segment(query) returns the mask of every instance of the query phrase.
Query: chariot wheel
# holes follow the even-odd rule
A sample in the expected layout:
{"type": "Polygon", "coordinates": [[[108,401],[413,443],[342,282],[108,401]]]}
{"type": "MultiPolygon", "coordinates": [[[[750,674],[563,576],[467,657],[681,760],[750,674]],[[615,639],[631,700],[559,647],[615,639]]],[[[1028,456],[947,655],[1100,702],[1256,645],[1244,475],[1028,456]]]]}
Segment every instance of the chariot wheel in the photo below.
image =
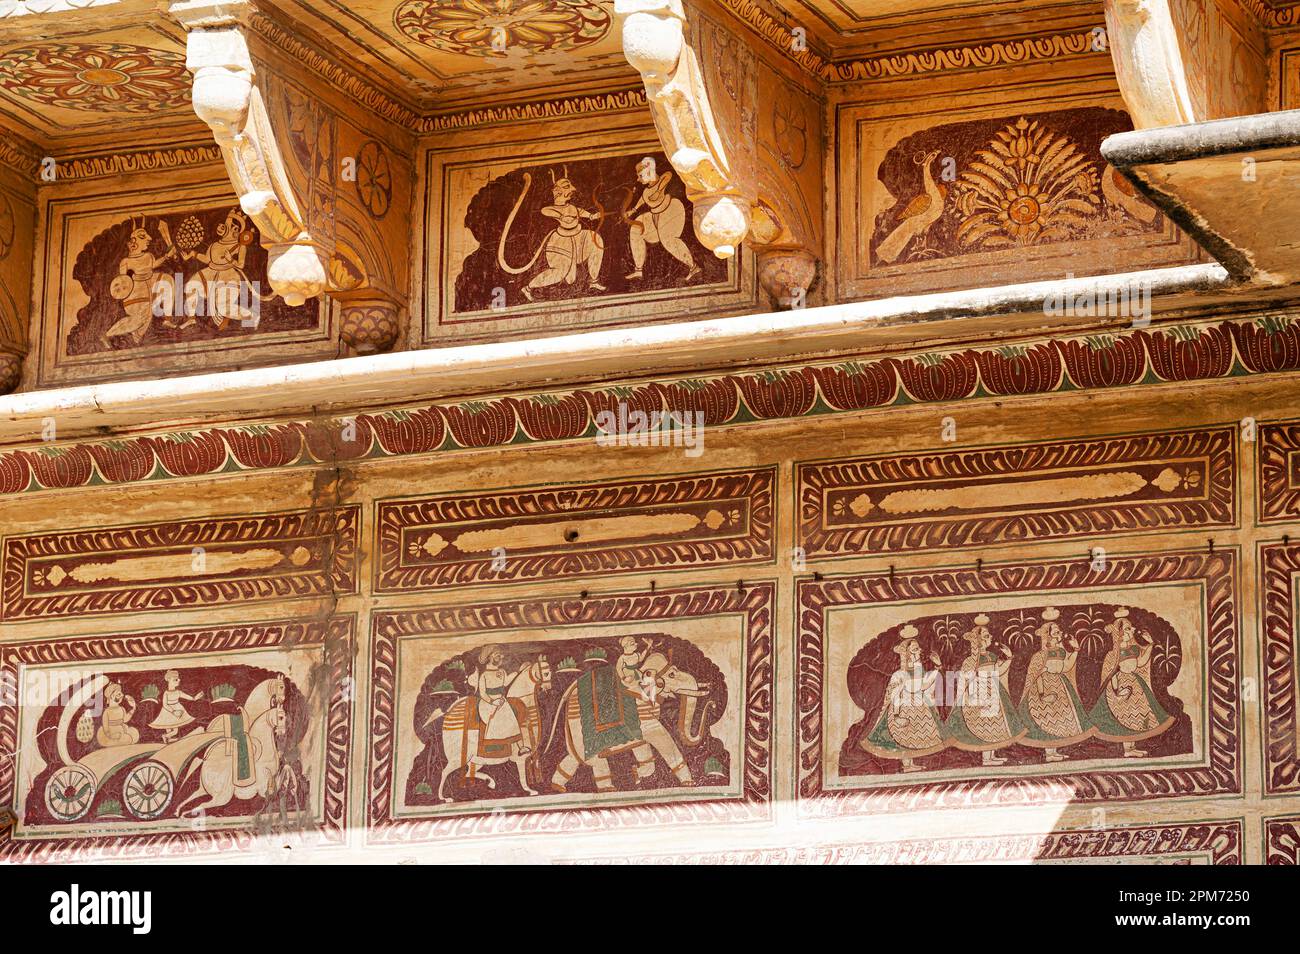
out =
{"type": "Polygon", "coordinates": [[[171,802],[174,786],[170,772],[163,765],[153,761],[145,761],[131,769],[123,783],[123,794],[125,806],[132,815],[144,820],[155,818],[161,814],[171,802]]]}
{"type": "Polygon", "coordinates": [[[88,810],[95,794],[95,781],[90,771],[77,764],[70,764],[57,769],[47,784],[45,792],[45,804],[50,813],[61,821],[71,821],[82,817],[88,810]]]}

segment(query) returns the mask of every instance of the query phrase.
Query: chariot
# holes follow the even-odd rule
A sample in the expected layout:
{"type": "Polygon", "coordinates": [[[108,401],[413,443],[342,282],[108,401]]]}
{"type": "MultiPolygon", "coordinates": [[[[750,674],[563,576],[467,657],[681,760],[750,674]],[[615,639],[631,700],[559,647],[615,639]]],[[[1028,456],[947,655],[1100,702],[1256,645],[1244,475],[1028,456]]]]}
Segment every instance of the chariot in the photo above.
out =
{"type": "Polygon", "coordinates": [[[247,723],[242,709],[238,715],[224,715],[212,720],[205,729],[198,729],[169,743],[148,742],[100,747],[74,760],[68,748],[68,734],[75,714],[107,684],[107,678],[99,676],[84,684],[64,708],[59,719],[57,741],[60,763],[45,786],[45,806],[55,818],[64,822],[77,820],[88,812],[98,791],[121,773],[126,773],[122,783],[122,801],[125,811],[138,820],[149,820],[159,817],[170,805],[178,787],[215,746],[223,743],[227,746],[246,744],[242,729],[247,723]]]}

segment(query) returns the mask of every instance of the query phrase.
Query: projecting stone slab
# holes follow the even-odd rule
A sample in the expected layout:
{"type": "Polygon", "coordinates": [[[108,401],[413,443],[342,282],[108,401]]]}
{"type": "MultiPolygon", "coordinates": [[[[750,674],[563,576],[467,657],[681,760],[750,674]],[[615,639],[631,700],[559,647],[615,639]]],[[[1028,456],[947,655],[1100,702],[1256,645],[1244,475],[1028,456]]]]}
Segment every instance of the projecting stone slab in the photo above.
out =
{"type": "Polygon", "coordinates": [[[1300,111],[1287,111],[1114,134],[1102,143],[1102,155],[1237,278],[1272,285],[1292,284],[1300,280],[1300,160],[1300,111]]]}

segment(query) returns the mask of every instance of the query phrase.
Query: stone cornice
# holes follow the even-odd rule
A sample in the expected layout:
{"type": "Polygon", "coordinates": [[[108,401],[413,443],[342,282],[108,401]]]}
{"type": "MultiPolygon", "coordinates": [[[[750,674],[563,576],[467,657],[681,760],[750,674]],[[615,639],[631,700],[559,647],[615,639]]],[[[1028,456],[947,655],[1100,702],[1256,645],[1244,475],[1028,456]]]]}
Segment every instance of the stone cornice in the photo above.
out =
{"type": "MultiPolygon", "coordinates": [[[[1108,51],[1095,49],[1092,31],[1070,30],[1005,40],[940,47],[833,61],[809,47],[799,51],[792,47],[790,26],[752,0],[720,0],[723,6],[767,46],[811,78],[826,84],[864,82],[983,69],[1090,56],[1109,57],[1108,51]]],[[[392,96],[339,63],[328,54],[299,38],[281,23],[259,12],[252,15],[250,25],[259,36],[382,118],[418,134],[578,115],[595,115],[645,106],[643,90],[622,90],[426,114],[392,96]]],[[[1262,0],[1243,0],[1262,7],[1262,0]]]]}
{"type": "Polygon", "coordinates": [[[35,144],[11,130],[0,127],[0,164],[16,171],[25,176],[34,176],[39,168],[42,152],[35,144]]]}
{"type": "Polygon", "coordinates": [[[257,35],[319,76],[332,86],[342,91],[376,115],[397,125],[413,130],[417,128],[422,118],[416,111],[340,64],[330,56],[304,41],[280,23],[257,11],[251,15],[249,25],[257,35]]]}
{"type": "Polygon", "coordinates": [[[124,152],[114,152],[57,159],[57,171],[60,179],[86,179],[146,172],[153,172],[211,164],[219,164],[222,160],[220,149],[214,144],[200,144],[124,152]]]}
{"type": "Polygon", "coordinates": [[[1068,57],[1102,56],[1110,58],[1106,49],[1095,49],[1095,34],[1091,31],[1069,31],[1010,40],[907,52],[829,63],[820,76],[827,82],[848,82],[877,80],[1023,64],[1045,61],[1057,62],[1068,57]]]}

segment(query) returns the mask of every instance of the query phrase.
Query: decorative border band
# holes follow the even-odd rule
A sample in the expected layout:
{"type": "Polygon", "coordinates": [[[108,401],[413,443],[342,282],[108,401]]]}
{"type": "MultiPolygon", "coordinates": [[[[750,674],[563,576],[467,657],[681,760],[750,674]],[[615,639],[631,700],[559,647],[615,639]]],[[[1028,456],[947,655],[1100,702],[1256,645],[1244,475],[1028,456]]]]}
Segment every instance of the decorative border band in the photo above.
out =
{"type": "Polygon", "coordinates": [[[679,853],[587,859],[573,862],[583,864],[690,865],[810,864],[931,865],[1021,862],[1079,862],[1207,855],[1214,865],[1241,865],[1244,822],[1234,819],[1206,822],[1164,824],[1091,830],[1079,829],[1020,835],[971,836],[871,843],[782,848],[761,848],[699,853],[679,853]]]}
{"type": "Polygon", "coordinates": [[[808,557],[850,557],[873,553],[928,551],[1104,534],[1112,535],[1171,528],[1233,526],[1237,516],[1237,454],[1235,426],[1220,429],[1153,433],[1114,438],[1005,445],[799,463],[795,471],[800,544],[808,557]]]}
{"type": "Polygon", "coordinates": [[[336,509],[245,515],[6,537],[0,555],[0,621],[184,609],[210,605],[304,598],[353,593],[357,590],[360,506],[336,509]]]}
{"type": "Polygon", "coordinates": [[[595,421],[617,414],[620,406],[646,413],[691,412],[708,428],[793,419],[887,407],[1193,381],[1300,370],[1300,323],[1289,317],[1267,316],[1041,341],[993,349],[973,348],[804,365],[686,379],[682,378],[390,409],[341,419],[290,420],[207,427],[97,442],[50,443],[0,451],[0,496],[110,484],[126,484],[304,466],[335,466],[353,461],[596,438],[600,432],[595,421]]]}

